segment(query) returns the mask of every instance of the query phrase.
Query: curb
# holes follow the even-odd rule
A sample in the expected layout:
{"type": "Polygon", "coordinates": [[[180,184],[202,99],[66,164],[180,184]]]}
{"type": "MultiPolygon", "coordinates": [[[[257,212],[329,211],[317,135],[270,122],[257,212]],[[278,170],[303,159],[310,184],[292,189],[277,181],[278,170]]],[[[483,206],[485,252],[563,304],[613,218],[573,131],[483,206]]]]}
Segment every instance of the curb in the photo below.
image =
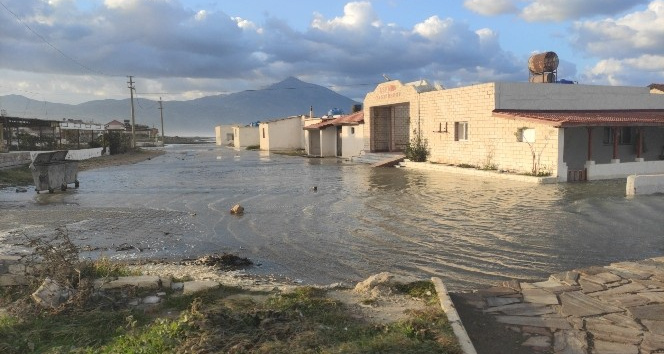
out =
{"type": "Polygon", "coordinates": [[[477,353],[464,327],[453,303],[449,296],[448,292],[441,279],[437,277],[432,277],[431,279],[438,295],[441,306],[446,314],[454,333],[459,341],[462,351],[466,354],[477,354],[477,353]]]}

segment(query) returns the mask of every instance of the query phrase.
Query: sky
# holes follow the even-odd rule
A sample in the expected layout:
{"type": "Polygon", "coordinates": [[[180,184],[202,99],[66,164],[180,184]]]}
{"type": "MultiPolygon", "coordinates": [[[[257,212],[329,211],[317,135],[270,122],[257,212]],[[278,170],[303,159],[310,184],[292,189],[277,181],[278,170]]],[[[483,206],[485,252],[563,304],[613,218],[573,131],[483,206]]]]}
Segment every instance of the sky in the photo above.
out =
{"type": "Polygon", "coordinates": [[[358,1],[312,0],[0,0],[0,95],[19,94],[36,100],[74,104],[94,100],[129,98],[128,76],[133,76],[136,96],[149,99],[182,100],[262,88],[290,77],[327,87],[359,102],[386,77],[407,82],[425,79],[449,88],[494,81],[511,82],[528,80],[528,58],[535,53],[555,51],[560,59],[558,79],[576,80],[579,84],[641,86],[664,82],[664,0],[378,0],[358,1]]]}

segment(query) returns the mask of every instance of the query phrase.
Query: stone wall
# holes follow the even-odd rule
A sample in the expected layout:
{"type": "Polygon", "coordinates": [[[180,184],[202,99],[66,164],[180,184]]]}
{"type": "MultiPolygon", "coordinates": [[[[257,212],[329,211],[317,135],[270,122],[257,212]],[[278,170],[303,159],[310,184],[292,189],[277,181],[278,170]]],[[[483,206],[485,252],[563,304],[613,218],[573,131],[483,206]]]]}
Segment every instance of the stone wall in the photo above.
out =
{"type": "Polygon", "coordinates": [[[27,266],[23,262],[23,258],[19,256],[0,255],[0,286],[5,287],[7,286],[26,285],[26,274],[27,266]]]}

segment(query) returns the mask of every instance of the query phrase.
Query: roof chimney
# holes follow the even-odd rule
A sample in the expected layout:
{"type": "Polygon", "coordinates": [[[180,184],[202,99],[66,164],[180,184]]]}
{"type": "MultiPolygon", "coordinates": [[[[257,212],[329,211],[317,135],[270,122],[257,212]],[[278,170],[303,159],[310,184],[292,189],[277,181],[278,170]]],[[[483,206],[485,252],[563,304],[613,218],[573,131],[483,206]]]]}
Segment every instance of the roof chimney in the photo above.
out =
{"type": "Polygon", "coordinates": [[[313,118],[314,117],[313,112],[313,106],[310,106],[309,118],[313,118]]]}

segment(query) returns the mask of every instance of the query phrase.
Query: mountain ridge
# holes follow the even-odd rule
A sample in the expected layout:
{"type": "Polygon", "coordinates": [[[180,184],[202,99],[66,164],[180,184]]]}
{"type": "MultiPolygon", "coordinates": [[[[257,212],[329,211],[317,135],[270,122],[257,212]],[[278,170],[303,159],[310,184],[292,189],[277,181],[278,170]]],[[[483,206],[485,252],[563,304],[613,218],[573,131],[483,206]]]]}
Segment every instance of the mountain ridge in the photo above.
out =
{"type": "MultiPolygon", "coordinates": [[[[257,121],[266,121],[296,115],[309,114],[310,106],[314,108],[315,115],[320,116],[335,108],[341,109],[345,112],[350,112],[352,106],[359,103],[322,86],[305,82],[293,77],[289,77],[281,81],[270,85],[262,89],[249,90],[228,94],[207,96],[185,101],[163,101],[164,131],[166,135],[195,136],[214,136],[214,126],[225,124],[247,124],[257,121]]],[[[9,116],[55,120],[78,119],[104,124],[114,120],[122,121],[131,117],[130,99],[105,99],[89,101],[74,105],[35,100],[19,95],[0,96],[0,106],[9,116]]],[[[143,98],[134,98],[135,123],[155,127],[161,130],[159,102],[143,98]]]]}

